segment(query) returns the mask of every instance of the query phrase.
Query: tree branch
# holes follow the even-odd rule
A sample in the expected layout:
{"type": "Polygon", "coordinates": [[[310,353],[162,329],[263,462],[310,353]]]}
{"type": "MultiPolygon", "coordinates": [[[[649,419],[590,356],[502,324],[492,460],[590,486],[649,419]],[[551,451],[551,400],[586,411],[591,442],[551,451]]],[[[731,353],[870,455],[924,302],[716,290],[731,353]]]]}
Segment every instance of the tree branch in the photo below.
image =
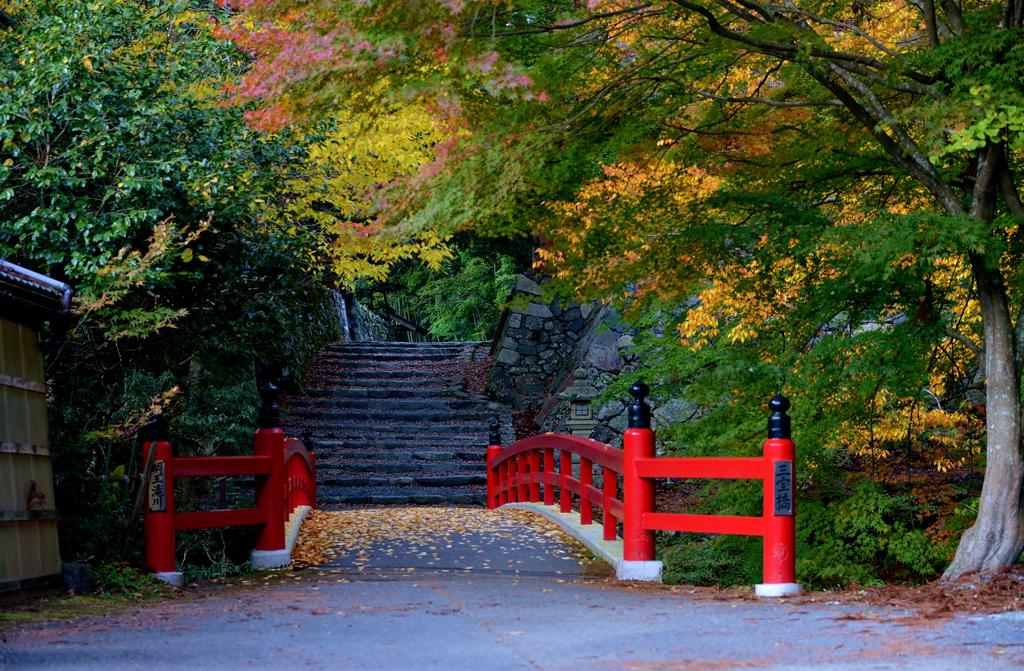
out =
{"type": "MultiPolygon", "coordinates": [[[[716,34],[727,39],[747,45],[767,55],[773,55],[793,60],[799,50],[796,44],[785,44],[763,41],[726,28],[711,11],[702,6],[694,4],[688,0],[671,0],[676,4],[703,17],[709,28],[716,34]]],[[[817,49],[811,48],[810,55],[832,61],[843,61],[861,65],[884,72],[890,72],[894,69],[892,65],[865,55],[852,54],[825,49],[817,49]]],[[[929,85],[935,83],[935,79],[926,74],[907,69],[896,72],[921,83],[929,85]]]]}
{"type": "Polygon", "coordinates": [[[842,102],[838,100],[800,101],[778,101],[767,98],[739,96],[740,97],[723,96],[699,89],[680,80],[670,77],[646,78],[652,81],[667,81],[675,84],[705,98],[722,102],[735,103],[745,103],[762,104],[777,107],[789,108],[798,107],[827,106],[840,107],[844,106],[842,102]]]}
{"type": "Polygon", "coordinates": [[[950,327],[946,327],[945,332],[947,336],[959,342],[969,349],[976,357],[980,356],[981,352],[980,346],[968,336],[950,327]]]}

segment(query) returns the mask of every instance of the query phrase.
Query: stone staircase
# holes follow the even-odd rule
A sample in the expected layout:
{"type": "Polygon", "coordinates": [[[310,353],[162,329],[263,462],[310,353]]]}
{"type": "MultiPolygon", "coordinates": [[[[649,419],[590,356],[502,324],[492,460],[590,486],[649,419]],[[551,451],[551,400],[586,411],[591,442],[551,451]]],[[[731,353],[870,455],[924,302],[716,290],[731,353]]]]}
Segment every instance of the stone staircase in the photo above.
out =
{"type": "Polygon", "coordinates": [[[318,357],[316,383],[301,397],[290,397],[282,404],[283,425],[290,436],[310,429],[318,470],[318,499],[321,504],[484,504],[486,491],[485,456],[490,423],[496,420],[502,425],[503,444],[513,441],[511,411],[490,401],[486,395],[466,392],[467,382],[461,367],[487,356],[489,342],[401,343],[352,342],[329,345],[318,357]]]}

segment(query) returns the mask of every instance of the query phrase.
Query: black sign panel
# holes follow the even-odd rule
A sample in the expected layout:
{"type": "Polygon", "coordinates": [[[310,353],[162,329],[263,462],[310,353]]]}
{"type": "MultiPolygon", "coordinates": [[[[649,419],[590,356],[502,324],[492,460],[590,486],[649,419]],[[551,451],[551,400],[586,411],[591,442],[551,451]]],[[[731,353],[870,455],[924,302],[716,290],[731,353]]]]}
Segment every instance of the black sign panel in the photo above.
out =
{"type": "Polygon", "coordinates": [[[148,498],[150,512],[166,512],[166,478],[165,463],[162,459],[154,461],[149,484],[148,498]]]}
{"type": "Polygon", "coordinates": [[[774,516],[793,516],[793,502],[794,484],[793,461],[774,461],[774,516]]]}

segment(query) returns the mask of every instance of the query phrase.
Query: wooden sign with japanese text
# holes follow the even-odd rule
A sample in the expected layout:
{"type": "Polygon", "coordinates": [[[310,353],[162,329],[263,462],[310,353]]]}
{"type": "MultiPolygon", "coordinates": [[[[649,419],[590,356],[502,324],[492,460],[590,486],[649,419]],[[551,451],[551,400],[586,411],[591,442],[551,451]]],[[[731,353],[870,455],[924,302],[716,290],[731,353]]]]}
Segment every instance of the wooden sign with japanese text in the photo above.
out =
{"type": "Polygon", "coordinates": [[[166,492],[166,480],[165,461],[161,460],[154,461],[149,483],[149,490],[148,495],[150,512],[165,512],[167,499],[166,492]]]}

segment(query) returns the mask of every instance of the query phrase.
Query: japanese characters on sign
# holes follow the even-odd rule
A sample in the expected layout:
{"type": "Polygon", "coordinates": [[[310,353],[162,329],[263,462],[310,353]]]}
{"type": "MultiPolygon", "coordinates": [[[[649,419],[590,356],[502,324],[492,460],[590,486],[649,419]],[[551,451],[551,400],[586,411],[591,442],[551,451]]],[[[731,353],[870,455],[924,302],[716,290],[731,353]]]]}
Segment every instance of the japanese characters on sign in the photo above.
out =
{"type": "Polygon", "coordinates": [[[150,512],[165,512],[167,499],[166,494],[166,482],[165,461],[161,460],[157,460],[153,464],[151,475],[149,482],[149,490],[148,494],[150,512]]]}
{"type": "Polygon", "coordinates": [[[793,461],[774,461],[774,515],[793,515],[793,492],[794,488],[793,461]]]}

